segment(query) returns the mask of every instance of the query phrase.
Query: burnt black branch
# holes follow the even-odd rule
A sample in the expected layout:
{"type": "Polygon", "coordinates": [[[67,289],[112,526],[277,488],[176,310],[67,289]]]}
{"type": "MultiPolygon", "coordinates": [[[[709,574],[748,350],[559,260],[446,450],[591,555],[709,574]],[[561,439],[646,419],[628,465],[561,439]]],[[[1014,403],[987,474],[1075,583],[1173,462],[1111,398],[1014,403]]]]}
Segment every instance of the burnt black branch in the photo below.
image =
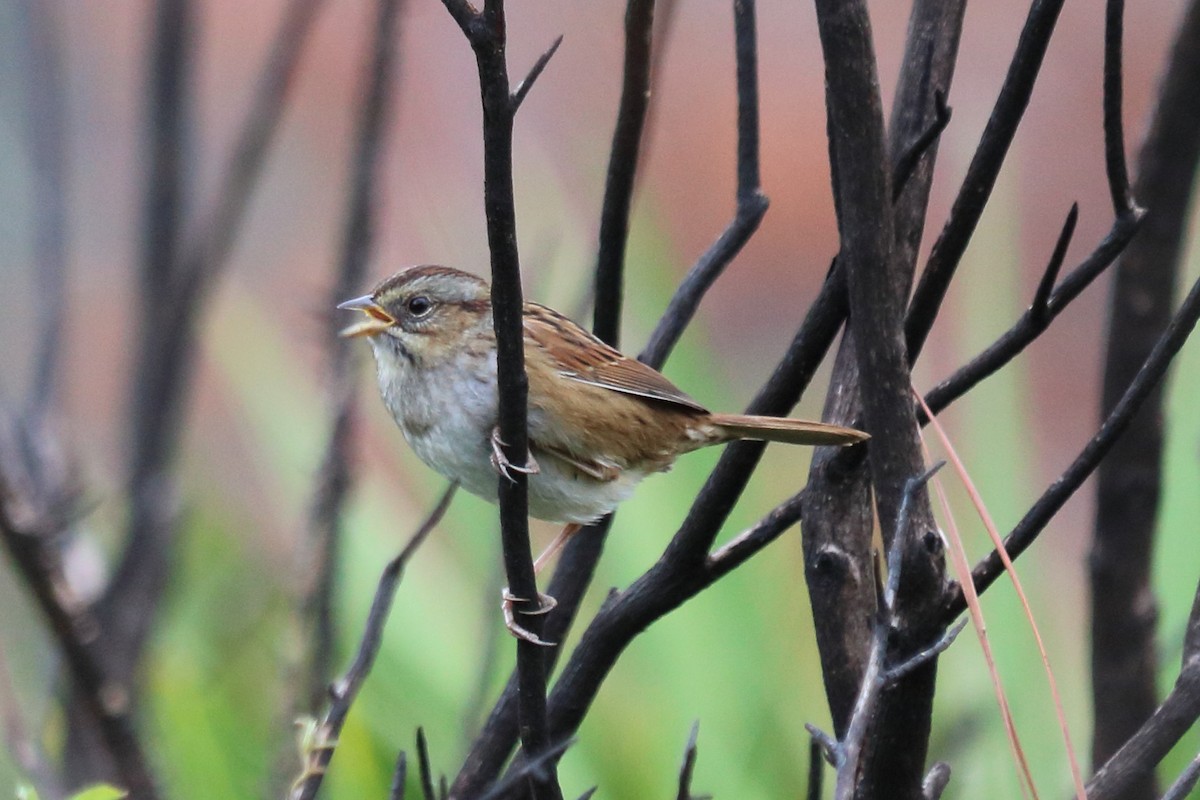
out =
{"type": "MultiPolygon", "coordinates": [[[[497,340],[498,428],[507,461],[519,468],[526,464],[529,447],[527,424],[528,384],[524,363],[523,304],[520,275],[513,190],[512,140],[515,106],[510,91],[506,57],[506,27],[503,1],[487,0],[482,12],[459,0],[443,0],[447,8],[459,25],[475,53],[482,101],[484,161],[484,202],[491,259],[493,321],[497,340]]],[[[528,531],[527,476],[517,469],[511,478],[501,474],[498,481],[502,545],[509,591],[525,601],[515,605],[520,625],[536,638],[543,631],[543,617],[520,612],[540,610],[528,531]]],[[[550,746],[546,718],[546,674],[541,643],[517,639],[518,717],[521,740],[526,751],[535,757],[550,746]]],[[[548,772],[531,774],[529,783],[536,799],[562,797],[552,767],[548,772]]]]}
{"type": "MultiPolygon", "coordinates": [[[[1093,764],[1107,761],[1153,712],[1158,703],[1157,678],[1156,606],[1151,573],[1163,472],[1163,391],[1154,391],[1098,470],[1095,536],[1088,562],[1091,582],[1093,737],[1093,764]]],[[[1144,224],[1114,267],[1101,409],[1107,414],[1118,402],[1169,320],[1179,274],[1189,206],[1200,150],[1200,3],[1190,3],[1174,44],[1146,140],[1137,159],[1136,200],[1148,210],[1144,224]]],[[[1126,799],[1158,797],[1153,774],[1149,772],[1123,795],[1126,799]]],[[[1120,3],[1109,5],[1109,43],[1119,35],[1120,3]]],[[[1121,192],[1119,180],[1112,199],[1118,212],[1133,205],[1127,187],[1121,192]]],[[[1123,148],[1115,148],[1110,174],[1124,175],[1123,148]]],[[[1119,44],[1109,44],[1119,63],[1119,44]]]]}
{"type": "MultiPolygon", "coordinates": [[[[1130,421],[1163,378],[1172,360],[1184,344],[1200,317],[1200,282],[1196,282],[1135,377],[1100,428],[1072,463],[1035,503],[1005,539],[1004,544],[1009,556],[1015,559],[1029,547],[1048,523],[1092,472],[1129,425],[1130,421]]],[[[973,579],[977,592],[982,593],[1003,573],[1003,564],[998,554],[994,551],[973,569],[973,579]]],[[[941,617],[947,624],[966,609],[961,587],[956,586],[948,593],[941,617]]]]}
{"type": "Polygon", "coordinates": [[[945,94],[940,91],[935,91],[935,116],[926,128],[895,160],[892,176],[892,204],[898,203],[904,190],[918,163],[938,140],[951,121],[952,111],[946,103],[945,94]]]}
{"type": "Polygon", "coordinates": [[[595,280],[595,306],[593,332],[610,345],[618,348],[623,292],[625,257],[634,188],[643,134],[649,109],[655,0],[628,0],[625,17],[625,47],[622,92],[612,141],[601,213],[595,280]]]}
{"type": "Polygon", "coordinates": [[[416,748],[418,756],[418,770],[423,800],[439,800],[434,790],[427,740],[423,728],[418,726],[416,733],[416,748]]]}
{"type": "MultiPolygon", "coordinates": [[[[872,636],[869,623],[877,601],[865,576],[870,576],[874,512],[871,501],[869,465],[865,459],[867,448],[817,448],[809,474],[808,504],[803,532],[804,564],[824,682],[836,733],[843,735],[855,702],[872,636]]],[[[937,125],[939,98],[950,92],[966,3],[919,0],[913,4],[907,40],[888,132],[892,174],[904,176],[899,162],[937,125]]],[[[893,186],[894,242],[886,277],[891,295],[906,298],[910,292],[923,233],[938,144],[935,136],[918,156],[902,187],[893,186]]],[[[828,420],[856,426],[863,425],[854,326],[849,325],[836,356],[823,416],[828,420]]],[[[831,138],[831,159],[837,149],[831,138]]],[[[835,209],[841,203],[835,192],[835,209]]]]}
{"type": "Polygon", "coordinates": [[[1200,585],[1198,585],[1185,635],[1181,670],[1171,691],[1150,717],[1095,774],[1086,786],[1089,800],[1113,800],[1124,797],[1139,784],[1149,780],[1158,764],[1200,717],[1200,585]]]}
{"type": "MultiPolygon", "coordinates": [[[[911,381],[903,337],[903,315],[909,276],[906,260],[898,258],[890,184],[891,164],[885,136],[870,22],[865,2],[817,1],[816,9],[825,67],[828,128],[840,242],[838,266],[845,270],[851,328],[846,359],[853,358],[854,371],[839,374],[838,390],[845,392],[857,387],[865,430],[873,436],[868,446],[870,484],[886,547],[894,537],[915,545],[934,524],[923,488],[910,504],[905,502],[906,483],[925,469],[915,414],[906,396],[911,381]],[[900,509],[911,506],[902,520],[900,509]]],[[[852,779],[854,796],[915,797],[919,794],[930,727],[936,661],[930,661],[904,677],[880,698],[876,736],[852,779]]],[[[941,634],[926,612],[944,580],[941,554],[922,546],[901,546],[904,577],[897,594],[899,624],[889,643],[894,651],[907,656],[941,634]]],[[[845,779],[839,772],[839,795],[845,779]]]]}
{"type": "Polygon", "coordinates": [[[703,297],[757,229],[770,203],[761,190],[759,159],[759,122],[756,17],[753,0],[741,0],[734,4],[735,39],[738,101],[737,188],[735,216],[726,229],[691,268],[677,289],[639,358],[652,366],[661,366],[693,317],[703,297]]]}
{"type": "Polygon", "coordinates": [[[406,565],[418,548],[443,517],[458,486],[452,483],[397,556],[388,563],[381,575],[354,659],[344,675],[329,687],[330,705],[313,732],[313,741],[307,748],[304,770],[289,794],[290,800],[310,800],[315,797],[336,748],[339,735],[352,705],[373,666],[381,646],[383,630],[406,565]]]}
{"type": "MultiPolygon", "coordinates": [[[[1049,287],[1053,284],[1066,243],[1073,231],[1076,212],[1072,210],[1049,265],[1039,285],[1033,304],[1012,327],[974,359],[929,393],[926,400],[931,410],[937,413],[978,383],[1010,361],[1043,332],[1054,318],[1068,305],[1123,252],[1140,228],[1145,212],[1133,202],[1123,155],[1125,147],[1121,122],[1121,24],[1114,24],[1110,7],[1105,43],[1104,120],[1107,178],[1112,198],[1123,198],[1124,204],[1118,207],[1110,230],[1093,252],[1086,258],[1051,292],[1049,287]]],[[[913,344],[918,324],[915,317],[917,298],[913,299],[908,322],[910,357],[915,358],[919,345],[914,349],[913,344]]],[[[1043,20],[1036,28],[1042,30],[1047,40],[1053,28],[1053,20],[1043,20]]],[[[1028,32],[1038,7],[1036,3],[1025,26],[1028,32]]],[[[937,249],[936,244],[927,273],[931,272],[937,249]]],[[[943,232],[943,239],[953,223],[953,217],[943,232]]]]}
{"type": "Polygon", "coordinates": [[[1064,0],[1035,0],[1029,12],[1001,90],[944,228],[936,241],[909,307],[905,329],[909,360],[915,361],[933,324],[947,289],[982,214],[1029,100],[1064,0]]]}

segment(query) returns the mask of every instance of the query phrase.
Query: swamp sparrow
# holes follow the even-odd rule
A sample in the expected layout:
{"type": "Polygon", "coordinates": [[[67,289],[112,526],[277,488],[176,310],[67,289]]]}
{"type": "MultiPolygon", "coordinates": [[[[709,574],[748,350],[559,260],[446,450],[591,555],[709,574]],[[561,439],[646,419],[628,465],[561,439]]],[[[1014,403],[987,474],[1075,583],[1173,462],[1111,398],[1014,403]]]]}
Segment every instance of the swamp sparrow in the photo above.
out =
{"type": "MultiPolygon", "coordinates": [[[[528,380],[528,433],[531,451],[527,462],[529,514],[538,519],[572,523],[538,561],[538,568],[580,525],[596,521],[628,497],[646,475],[667,470],[678,455],[709,445],[744,439],[815,445],[852,444],[868,436],[851,428],[794,419],[711,413],[649,366],[625,356],[547,306],[526,301],[523,308],[525,363],[528,380]]],[[[412,448],[426,464],[475,495],[497,502],[497,472],[509,476],[514,468],[503,455],[497,427],[496,346],[488,282],[470,274],[443,266],[418,266],[401,271],[379,284],[371,294],[344,302],[338,308],[362,311],[367,318],[341,332],[344,337],[367,337],[374,353],[382,399],[412,448]]]]}

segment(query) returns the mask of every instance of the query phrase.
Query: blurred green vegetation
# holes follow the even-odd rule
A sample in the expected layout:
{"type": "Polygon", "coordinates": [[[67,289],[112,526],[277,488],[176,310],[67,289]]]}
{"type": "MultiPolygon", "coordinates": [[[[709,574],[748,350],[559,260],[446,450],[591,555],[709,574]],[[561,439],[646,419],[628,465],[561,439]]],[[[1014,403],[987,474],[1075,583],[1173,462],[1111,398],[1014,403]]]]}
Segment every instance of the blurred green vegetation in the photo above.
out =
{"type": "MultiPolygon", "coordinates": [[[[194,480],[177,568],[145,667],[144,731],[171,798],[190,800],[279,796],[282,785],[269,783],[280,753],[295,753],[294,731],[281,713],[292,634],[293,563],[290,548],[259,534],[265,519],[298,537],[325,433],[324,395],[283,323],[236,294],[223,300],[208,328],[205,351],[236,414],[240,470],[256,476],[252,492],[232,498],[204,473],[227,465],[200,440],[184,463],[194,480]],[[218,466],[195,468],[206,457],[218,466]]],[[[569,798],[599,784],[599,798],[671,797],[690,724],[701,721],[694,790],[747,800],[801,796],[808,771],[806,722],[829,728],[803,578],[798,530],[791,530],[761,556],[640,636],[613,670],[560,771],[569,798]]],[[[513,648],[499,623],[495,508],[460,494],[440,528],[409,565],[388,625],[380,657],[344,729],[322,794],[325,798],[385,797],[397,750],[413,751],[416,726],[427,731],[435,772],[454,772],[484,709],[471,704],[482,685],[489,702],[513,666],[513,648]]],[[[361,458],[337,576],[338,665],[345,665],[355,647],[380,571],[435,500],[442,483],[408,452],[377,400],[364,357],[360,389],[368,453],[361,458]]],[[[1200,569],[1195,528],[1200,515],[1199,416],[1200,345],[1186,347],[1171,379],[1166,487],[1158,569],[1165,690],[1177,670],[1180,637],[1200,569]]],[[[1030,428],[1029,376],[1020,359],[949,412],[950,431],[1002,531],[1012,525],[1043,486],[1027,468],[1040,444],[1021,433],[1030,428]]],[[[947,797],[1016,797],[1020,792],[978,645],[968,630],[942,659],[931,759],[948,760],[955,770],[947,797]]],[[[1060,538],[1085,536],[1056,522],[1018,566],[1030,593],[1068,709],[1077,752],[1086,760],[1089,722],[1082,562],[1063,563],[1060,538]]],[[[1068,771],[1042,668],[1010,587],[1002,580],[984,599],[990,634],[1030,764],[1044,797],[1068,793],[1068,771]]],[[[1004,328],[1024,303],[1014,254],[1016,193],[1002,183],[955,292],[956,315],[944,324],[967,358],[1004,328]]],[[[652,479],[621,509],[581,619],[590,618],[608,586],[624,587],[656,559],[719,453],[709,450],[684,458],[670,474],[652,479]]],[[[47,696],[54,690],[47,666],[58,662],[36,615],[6,570],[0,588],[5,610],[4,645],[24,714],[44,724],[49,748],[62,738],[47,696]]],[[[636,349],[667,300],[680,260],[665,236],[642,218],[630,246],[626,343],[636,349]]],[[[679,385],[712,408],[739,408],[752,388],[730,385],[725,367],[710,358],[702,312],[665,370],[679,385]]],[[[733,535],[805,483],[807,452],[775,446],[736,510],[723,538],[733,535]]],[[[976,558],[988,547],[973,511],[948,470],[942,477],[953,498],[956,518],[976,558]]],[[[537,295],[565,308],[583,292],[572,274],[541,274],[537,295]]],[[[1193,733],[1164,765],[1164,776],[1179,771],[1200,745],[1193,733]]],[[[0,755],[0,786],[16,786],[23,778],[8,754],[0,755]]],[[[821,392],[817,385],[805,400],[804,413],[816,415],[821,392]]],[[[1188,275],[1200,275],[1200,257],[1193,247],[1188,275]]],[[[777,354],[761,354],[763,377],[777,354]]],[[[534,528],[544,542],[552,531],[534,528]]]]}

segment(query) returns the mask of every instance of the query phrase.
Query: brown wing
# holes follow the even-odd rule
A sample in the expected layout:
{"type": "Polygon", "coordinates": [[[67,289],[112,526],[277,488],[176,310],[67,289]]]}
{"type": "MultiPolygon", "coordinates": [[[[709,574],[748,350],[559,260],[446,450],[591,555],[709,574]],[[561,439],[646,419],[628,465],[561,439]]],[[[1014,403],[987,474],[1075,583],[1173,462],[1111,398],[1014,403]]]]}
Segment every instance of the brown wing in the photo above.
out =
{"type": "Polygon", "coordinates": [[[524,326],[527,335],[552,357],[563,376],[573,380],[618,392],[673,404],[698,412],[707,413],[706,409],[680,390],[659,372],[637,360],[626,357],[570,320],[550,308],[531,302],[525,304],[524,326]]]}

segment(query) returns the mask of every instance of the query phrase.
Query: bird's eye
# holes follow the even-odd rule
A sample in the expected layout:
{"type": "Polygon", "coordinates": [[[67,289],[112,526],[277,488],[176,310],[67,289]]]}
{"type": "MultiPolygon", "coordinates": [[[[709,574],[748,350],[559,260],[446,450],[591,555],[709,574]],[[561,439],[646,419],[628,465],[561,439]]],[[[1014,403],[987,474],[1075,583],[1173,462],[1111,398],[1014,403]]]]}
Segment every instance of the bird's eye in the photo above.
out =
{"type": "Polygon", "coordinates": [[[433,309],[434,303],[427,297],[422,295],[417,295],[408,299],[404,305],[409,314],[415,317],[422,317],[426,315],[433,309]]]}

